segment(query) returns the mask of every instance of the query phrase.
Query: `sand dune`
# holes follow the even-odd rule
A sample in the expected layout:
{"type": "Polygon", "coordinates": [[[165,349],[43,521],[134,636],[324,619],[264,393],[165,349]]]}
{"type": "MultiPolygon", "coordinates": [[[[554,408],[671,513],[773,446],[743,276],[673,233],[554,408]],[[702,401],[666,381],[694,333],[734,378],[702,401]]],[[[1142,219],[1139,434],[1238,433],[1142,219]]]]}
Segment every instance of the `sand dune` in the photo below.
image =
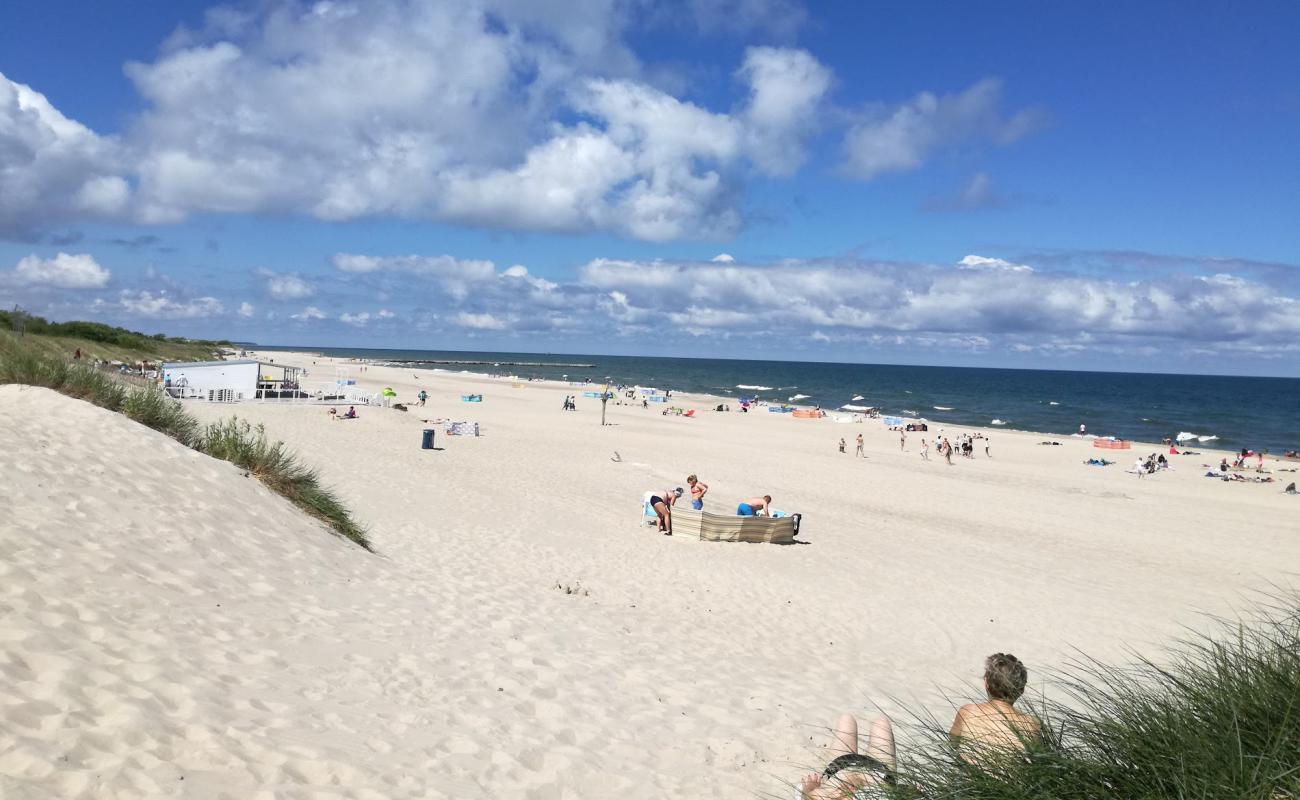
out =
{"type": "MultiPolygon", "coordinates": [[[[1219,611],[1300,561],[1294,501],[1271,487],[1208,482],[1189,464],[1150,481],[1082,465],[1086,442],[1037,448],[1037,437],[995,431],[993,459],[927,464],[880,426],[709,412],[684,420],[629,406],[611,406],[609,427],[598,426],[598,401],[580,400],[578,413],[558,410],[571,388],[375,367],[359,377],[409,399],[420,386],[431,392],[430,407],[409,412],[362,408],[359,421],[329,422],[317,406],[191,405],[204,420],[237,413],[297,447],[372,530],[377,556],[337,539],[242,473],[112,414],[43,390],[0,387],[0,443],[5,513],[0,525],[0,705],[0,795],[7,797],[485,797],[566,798],[748,797],[774,790],[822,757],[809,746],[833,713],[904,701],[946,715],[945,689],[961,691],[988,651],[1014,651],[1035,668],[1060,665],[1075,646],[1105,658],[1164,639],[1202,610],[1219,611]],[[669,539],[638,524],[641,491],[679,485],[690,471],[710,484],[709,505],[721,511],[752,492],[771,492],[778,506],[806,513],[802,546],[728,545],[669,539]],[[438,439],[439,451],[419,450],[421,418],[478,419],[485,437],[438,439]],[[870,459],[839,455],[833,443],[862,429],[870,459]],[[460,404],[459,393],[483,391],[482,405],[460,404]]],[[[325,373],[327,359],[272,354],[325,373]]]]}

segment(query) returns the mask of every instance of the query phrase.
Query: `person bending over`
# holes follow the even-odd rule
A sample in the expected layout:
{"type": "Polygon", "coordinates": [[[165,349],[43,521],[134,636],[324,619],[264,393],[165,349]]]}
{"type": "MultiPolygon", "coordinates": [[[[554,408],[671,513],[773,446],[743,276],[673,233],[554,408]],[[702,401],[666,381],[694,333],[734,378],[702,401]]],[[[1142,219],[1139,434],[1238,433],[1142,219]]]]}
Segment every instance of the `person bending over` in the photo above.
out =
{"type": "Polygon", "coordinates": [[[742,516],[770,516],[770,510],[771,496],[765,495],[760,497],[752,497],[740,503],[737,510],[737,515],[742,516]]]}
{"type": "Polygon", "coordinates": [[[988,757],[1026,749],[1027,744],[1041,736],[1041,724],[1037,718],[1016,709],[1013,705],[1023,694],[1028,678],[1027,668],[1012,654],[996,653],[985,659],[984,685],[988,701],[964,705],[958,711],[950,730],[950,736],[966,762],[977,765],[988,757]]]}
{"type": "Polygon", "coordinates": [[[658,530],[666,535],[672,535],[671,507],[682,493],[681,487],[674,490],[663,490],[650,498],[650,503],[657,516],[658,530]]]}

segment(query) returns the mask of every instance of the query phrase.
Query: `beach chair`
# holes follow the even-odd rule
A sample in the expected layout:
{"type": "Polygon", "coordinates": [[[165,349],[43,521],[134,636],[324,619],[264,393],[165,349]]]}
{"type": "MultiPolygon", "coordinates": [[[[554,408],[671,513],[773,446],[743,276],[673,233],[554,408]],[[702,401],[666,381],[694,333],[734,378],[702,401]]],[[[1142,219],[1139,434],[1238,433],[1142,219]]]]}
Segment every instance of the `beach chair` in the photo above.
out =
{"type": "Polygon", "coordinates": [[[657,514],[650,503],[650,499],[654,495],[653,491],[646,491],[643,496],[642,511],[642,523],[647,525],[652,524],[657,524],[657,514]]]}

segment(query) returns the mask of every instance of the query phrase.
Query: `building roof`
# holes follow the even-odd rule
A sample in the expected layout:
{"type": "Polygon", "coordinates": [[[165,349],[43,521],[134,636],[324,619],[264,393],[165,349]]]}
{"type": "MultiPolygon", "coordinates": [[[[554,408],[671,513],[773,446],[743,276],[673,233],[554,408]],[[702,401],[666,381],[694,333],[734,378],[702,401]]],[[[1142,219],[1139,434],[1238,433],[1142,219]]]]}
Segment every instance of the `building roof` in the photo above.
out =
{"type": "Polygon", "coordinates": [[[240,359],[236,360],[216,361],[188,362],[166,362],[162,364],[163,369],[184,368],[219,367],[238,365],[259,364],[258,360],[248,359],[240,359]]]}

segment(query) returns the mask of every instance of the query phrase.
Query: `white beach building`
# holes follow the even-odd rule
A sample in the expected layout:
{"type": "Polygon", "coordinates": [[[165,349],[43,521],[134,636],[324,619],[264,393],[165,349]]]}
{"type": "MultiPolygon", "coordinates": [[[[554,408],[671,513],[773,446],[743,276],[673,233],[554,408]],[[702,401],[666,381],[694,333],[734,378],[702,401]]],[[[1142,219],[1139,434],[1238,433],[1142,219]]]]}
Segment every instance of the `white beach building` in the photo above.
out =
{"type": "Polygon", "coordinates": [[[193,398],[216,402],[232,402],[255,399],[290,398],[299,396],[298,369],[249,359],[220,361],[163,363],[162,368],[163,389],[176,398],[193,398]]]}

